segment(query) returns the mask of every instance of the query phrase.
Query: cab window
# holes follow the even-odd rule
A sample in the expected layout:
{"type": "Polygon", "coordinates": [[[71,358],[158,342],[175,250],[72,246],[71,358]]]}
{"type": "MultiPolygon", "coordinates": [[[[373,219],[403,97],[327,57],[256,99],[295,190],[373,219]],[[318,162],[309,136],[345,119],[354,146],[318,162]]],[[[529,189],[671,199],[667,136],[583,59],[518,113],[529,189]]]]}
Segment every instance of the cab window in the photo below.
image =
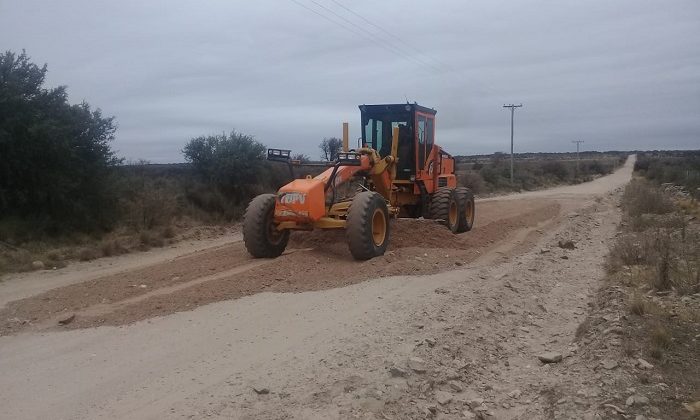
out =
{"type": "Polygon", "coordinates": [[[434,142],[434,118],[429,117],[427,120],[426,133],[426,155],[430,155],[429,154],[432,150],[434,142]]]}
{"type": "Polygon", "coordinates": [[[378,120],[376,121],[374,141],[375,139],[374,148],[374,149],[380,151],[383,147],[385,143],[385,140],[383,134],[383,122],[382,120],[378,120]]]}
{"type": "Polygon", "coordinates": [[[425,161],[425,152],[426,132],[426,128],[427,124],[426,117],[422,116],[418,116],[418,123],[417,125],[418,129],[417,133],[418,137],[418,165],[419,169],[423,169],[425,161]]]}

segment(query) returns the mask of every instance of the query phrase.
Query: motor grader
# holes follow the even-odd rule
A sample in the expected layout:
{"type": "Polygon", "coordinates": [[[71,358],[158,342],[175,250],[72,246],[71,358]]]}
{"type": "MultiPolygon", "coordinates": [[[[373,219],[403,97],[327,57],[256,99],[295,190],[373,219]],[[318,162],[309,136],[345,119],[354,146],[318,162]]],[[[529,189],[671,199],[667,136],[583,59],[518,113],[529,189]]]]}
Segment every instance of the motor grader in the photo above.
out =
{"type": "MultiPolygon", "coordinates": [[[[281,255],[286,248],[291,230],[345,229],[350,252],[356,260],[366,260],[384,254],[390,239],[390,219],[401,217],[438,219],[454,233],[466,232],[473,227],[475,212],[473,194],[466,188],[457,186],[454,158],[435,143],[435,110],[415,104],[360,105],[362,136],[356,149],[349,149],[348,123],[343,124],[343,149],[325,171],[316,176],[296,179],[280,188],[276,194],[262,194],[252,200],[246,210],[243,223],[244,242],[249,253],[258,258],[272,258],[281,255]]],[[[268,149],[268,160],[286,162],[292,170],[291,150],[268,149]]]]}

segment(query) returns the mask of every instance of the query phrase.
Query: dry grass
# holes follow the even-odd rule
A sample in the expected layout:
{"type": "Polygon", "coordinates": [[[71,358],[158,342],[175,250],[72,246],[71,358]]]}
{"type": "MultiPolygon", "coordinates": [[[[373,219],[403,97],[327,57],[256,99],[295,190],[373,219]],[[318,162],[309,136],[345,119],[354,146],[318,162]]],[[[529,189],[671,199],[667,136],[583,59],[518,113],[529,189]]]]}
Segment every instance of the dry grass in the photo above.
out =
{"type": "Polygon", "coordinates": [[[677,313],[678,319],[682,322],[692,323],[700,325],[700,309],[686,308],[678,308],[677,313]]]}
{"type": "Polygon", "coordinates": [[[108,240],[103,240],[100,246],[101,253],[103,257],[115,256],[116,255],[121,255],[129,252],[129,250],[124,246],[122,244],[118,239],[106,239],[108,240]]]}
{"type": "Polygon", "coordinates": [[[610,251],[606,264],[606,268],[609,274],[621,271],[625,267],[647,265],[651,264],[655,260],[657,252],[655,244],[656,240],[656,235],[651,232],[625,232],[619,236],[610,251]]]}
{"type": "Polygon", "coordinates": [[[679,215],[668,215],[661,218],[645,219],[649,222],[643,231],[628,230],[619,235],[610,252],[605,264],[608,273],[627,285],[640,284],[639,280],[644,278],[649,288],[660,290],[674,289],[681,294],[692,294],[700,291],[700,228],[696,225],[690,225],[684,220],[681,224],[679,215]],[[630,273],[631,277],[625,277],[624,273],[630,273]]]}
{"type": "MultiPolygon", "coordinates": [[[[697,389],[700,380],[697,347],[697,338],[700,332],[700,309],[695,298],[682,295],[700,292],[698,268],[700,264],[700,225],[695,217],[694,200],[681,198],[676,193],[672,197],[648,182],[637,180],[630,185],[625,192],[622,205],[625,211],[622,225],[607,262],[608,280],[615,291],[621,292],[626,300],[625,309],[632,315],[625,317],[624,325],[626,338],[619,350],[628,357],[654,358],[658,360],[653,371],[636,374],[641,384],[664,381],[688,398],[688,390],[697,389]],[[665,294],[653,292],[665,290],[665,294]]],[[[671,418],[684,418],[675,411],[678,405],[675,401],[666,404],[661,399],[659,408],[671,418]]]]}
{"type": "Polygon", "coordinates": [[[663,356],[663,349],[657,347],[653,347],[649,350],[649,354],[654,358],[657,359],[661,359],[663,356]]]}
{"type": "Polygon", "coordinates": [[[31,264],[34,259],[32,254],[25,250],[9,250],[4,252],[0,256],[0,272],[11,271],[28,271],[32,269],[32,265],[31,264]]]}
{"type": "Polygon", "coordinates": [[[96,248],[90,247],[86,247],[79,250],[77,255],[80,262],[81,261],[90,261],[96,259],[100,256],[100,254],[96,248]]]}
{"type": "Polygon", "coordinates": [[[658,324],[652,328],[649,334],[651,344],[655,347],[664,349],[668,349],[672,343],[672,339],[670,334],[666,328],[662,324],[658,324]]]}
{"type": "Polygon", "coordinates": [[[139,237],[140,245],[140,249],[146,250],[155,247],[160,247],[165,246],[166,242],[162,234],[153,231],[145,230],[139,233],[139,237]]]}
{"type": "Polygon", "coordinates": [[[649,305],[640,295],[636,294],[632,297],[629,303],[629,312],[634,315],[642,316],[649,312],[649,305]]]}
{"type": "Polygon", "coordinates": [[[62,254],[57,250],[50,250],[46,255],[47,259],[54,262],[61,261],[65,258],[63,254],[62,254]]]}
{"type": "Polygon", "coordinates": [[[175,230],[172,225],[168,225],[162,230],[161,234],[163,238],[171,239],[175,237],[176,233],[175,230]]]}
{"type": "Polygon", "coordinates": [[[91,261],[99,258],[117,256],[139,250],[147,250],[152,248],[164,246],[175,241],[181,231],[185,231],[193,225],[198,225],[198,221],[188,220],[181,220],[176,224],[167,224],[148,230],[135,231],[128,227],[122,227],[106,234],[93,236],[81,234],[77,234],[63,238],[59,241],[36,241],[23,244],[22,248],[12,245],[3,246],[0,241],[0,274],[15,272],[32,271],[38,269],[31,264],[35,261],[41,261],[45,269],[62,268],[72,261],[91,261]]]}
{"type": "Polygon", "coordinates": [[[644,214],[664,214],[672,212],[674,208],[673,204],[669,197],[656,187],[650,182],[643,179],[635,179],[626,187],[623,198],[623,206],[629,216],[634,217],[640,216],[644,214]]]}

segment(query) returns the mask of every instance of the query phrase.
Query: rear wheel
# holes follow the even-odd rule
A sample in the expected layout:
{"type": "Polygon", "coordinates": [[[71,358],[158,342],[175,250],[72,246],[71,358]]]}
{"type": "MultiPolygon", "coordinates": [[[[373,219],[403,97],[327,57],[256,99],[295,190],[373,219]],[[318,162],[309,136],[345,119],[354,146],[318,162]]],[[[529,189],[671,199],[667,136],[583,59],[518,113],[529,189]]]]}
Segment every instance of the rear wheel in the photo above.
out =
{"type": "Polygon", "coordinates": [[[474,197],[471,191],[465,187],[457,187],[455,192],[461,204],[463,211],[460,217],[457,233],[470,231],[473,227],[475,216],[475,206],[474,197]]]}
{"type": "Polygon", "coordinates": [[[388,245],[390,232],[389,225],[389,215],[385,200],[381,195],[375,192],[365,191],[355,195],[348,211],[346,226],[346,235],[350,251],[354,258],[360,260],[367,260],[384,254],[388,245]]]}
{"type": "Polygon", "coordinates": [[[434,193],[432,195],[430,206],[430,215],[432,219],[442,220],[447,227],[454,233],[458,233],[460,218],[464,211],[460,201],[454,189],[450,188],[440,188],[434,193]]]}
{"type": "Polygon", "coordinates": [[[246,248],[250,254],[257,258],[273,258],[282,254],[286,247],[289,239],[289,230],[278,230],[274,220],[275,194],[263,194],[254,198],[246,209],[243,222],[243,237],[246,248]]]}

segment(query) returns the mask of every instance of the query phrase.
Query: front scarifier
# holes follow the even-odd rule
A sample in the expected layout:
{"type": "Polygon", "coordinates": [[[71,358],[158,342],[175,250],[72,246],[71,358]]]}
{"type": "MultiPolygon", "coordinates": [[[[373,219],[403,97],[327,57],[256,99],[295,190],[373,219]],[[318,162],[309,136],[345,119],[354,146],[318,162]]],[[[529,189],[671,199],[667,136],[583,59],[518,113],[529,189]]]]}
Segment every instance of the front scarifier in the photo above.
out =
{"type": "MultiPolygon", "coordinates": [[[[390,238],[390,219],[400,217],[424,217],[440,220],[454,233],[466,232],[473,227],[475,211],[473,194],[465,187],[457,187],[454,158],[435,143],[435,110],[415,104],[361,105],[362,137],[356,149],[349,149],[348,123],[343,123],[343,151],[319,176],[296,179],[279,189],[278,194],[263,194],[252,200],[244,215],[243,232],[245,246],[255,258],[273,258],[283,254],[291,230],[345,229],[350,252],[355,259],[365,260],[385,254],[390,238]]],[[[290,150],[268,149],[268,160],[287,163],[293,176],[293,165],[290,150]]]]}

